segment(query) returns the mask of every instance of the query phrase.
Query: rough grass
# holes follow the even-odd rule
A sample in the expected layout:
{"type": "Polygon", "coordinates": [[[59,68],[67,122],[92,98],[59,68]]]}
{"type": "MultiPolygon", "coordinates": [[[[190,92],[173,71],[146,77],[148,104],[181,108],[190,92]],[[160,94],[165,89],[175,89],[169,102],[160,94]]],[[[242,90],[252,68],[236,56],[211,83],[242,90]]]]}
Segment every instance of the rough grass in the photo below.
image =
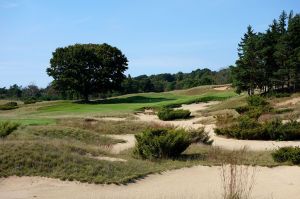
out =
{"type": "MultiPolygon", "coordinates": [[[[101,160],[96,160],[85,155],[91,151],[85,149],[72,147],[67,144],[61,144],[30,142],[12,142],[6,141],[0,143],[0,177],[5,177],[13,175],[22,176],[42,176],[62,179],[63,180],[75,180],[83,182],[98,183],[128,183],[152,173],[155,173],[177,168],[188,167],[200,164],[207,165],[219,165],[221,158],[225,158],[226,153],[229,157],[230,152],[217,149],[210,147],[206,147],[195,145],[175,160],[169,160],[151,161],[135,159],[131,158],[131,151],[129,150],[120,157],[127,159],[127,162],[112,162],[101,160]]],[[[267,166],[274,166],[279,165],[272,160],[271,155],[267,152],[258,153],[257,152],[247,154],[248,164],[255,164],[267,166]],[[260,161],[253,162],[258,159],[260,161]]]]}
{"type": "Polygon", "coordinates": [[[12,140],[14,139],[21,140],[41,140],[42,143],[44,139],[45,141],[49,140],[58,139],[71,142],[81,142],[86,144],[101,145],[109,145],[116,144],[124,141],[122,140],[113,139],[107,136],[104,136],[98,133],[92,131],[74,128],[69,127],[55,126],[28,126],[21,129],[11,134],[8,138],[12,140]]]}
{"type": "Polygon", "coordinates": [[[71,119],[62,119],[58,120],[58,124],[64,126],[73,127],[94,131],[99,133],[100,134],[135,134],[139,133],[148,129],[159,128],[163,127],[162,126],[162,125],[155,123],[150,123],[138,121],[130,121],[128,120],[120,121],[100,120],[86,119],[75,118],[71,119]]]}

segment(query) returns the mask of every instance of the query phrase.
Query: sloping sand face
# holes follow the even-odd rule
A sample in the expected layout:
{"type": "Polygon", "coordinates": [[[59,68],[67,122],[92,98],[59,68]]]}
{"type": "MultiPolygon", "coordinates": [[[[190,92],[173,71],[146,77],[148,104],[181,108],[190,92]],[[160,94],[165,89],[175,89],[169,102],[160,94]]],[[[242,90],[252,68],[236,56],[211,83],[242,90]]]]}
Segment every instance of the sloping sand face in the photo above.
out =
{"type": "MultiPolygon", "coordinates": [[[[86,184],[75,182],[66,182],[54,179],[38,177],[11,177],[0,180],[0,198],[7,199],[30,199],[34,198],[53,199],[80,199],[84,198],[93,199],[113,199],[117,198],[124,199],[162,199],[182,199],[186,198],[197,199],[202,199],[221,198],[222,192],[222,184],[220,180],[221,171],[220,167],[195,166],[195,167],[165,172],[161,174],[152,175],[135,183],[127,185],[100,185],[86,184]]],[[[295,166],[291,167],[284,166],[275,168],[259,167],[256,168],[255,182],[252,194],[252,198],[261,199],[265,198],[280,199],[285,198],[294,199],[298,199],[300,194],[300,168],[295,166]]]]}

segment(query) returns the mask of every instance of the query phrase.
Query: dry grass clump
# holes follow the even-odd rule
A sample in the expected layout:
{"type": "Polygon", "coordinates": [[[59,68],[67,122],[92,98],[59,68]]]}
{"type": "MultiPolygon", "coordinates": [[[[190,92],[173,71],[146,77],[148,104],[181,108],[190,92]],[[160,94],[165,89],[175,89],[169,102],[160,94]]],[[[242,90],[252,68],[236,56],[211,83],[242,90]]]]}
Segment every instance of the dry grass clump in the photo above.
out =
{"type": "Polygon", "coordinates": [[[247,159],[246,152],[247,154],[246,148],[237,151],[233,151],[226,156],[224,158],[221,165],[221,169],[220,174],[223,190],[222,199],[247,199],[251,198],[251,195],[255,182],[256,167],[251,166],[247,165],[243,165],[246,157],[247,159]]]}

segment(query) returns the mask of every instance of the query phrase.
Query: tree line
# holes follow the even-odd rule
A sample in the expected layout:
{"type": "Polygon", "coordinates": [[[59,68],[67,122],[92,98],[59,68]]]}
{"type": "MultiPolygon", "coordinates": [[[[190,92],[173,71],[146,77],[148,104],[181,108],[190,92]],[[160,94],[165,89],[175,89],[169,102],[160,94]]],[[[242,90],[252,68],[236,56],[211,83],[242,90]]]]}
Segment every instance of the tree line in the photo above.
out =
{"type": "MultiPolygon", "coordinates": [[[[136,93],[143,92],[157,92],[170,91],[180,89],[186,89],[194,87],[203,85],[207,85],[224,84],[231,83],[230,72],[229,68],[222,69],[218,71],[212,71],[209,69],[205,68],[195,70],[190,73],[185,73],[179,72],[175,74],[166,73],[148,76],[144,75],[133,77],[129,75],[123,80],[119,88],[104,93],[102,92],[98,92],[91,94],[91,98],[102,98],[124,94],[136,93]]],[[[72,90],[61,90],[51,83],[45,88],[40,88],[33,84],[23,87],[15,84],[6,88],[7,87],[0,88],[0,99],[15,99],[26,100],[30,99],[37,100],[48,100],[71,99],[80,99],[81,97],[80,93],[72,90]]]]}
{"type": "Polygon", "coordinates": [[[204,85],[209,85],[224,84],[231,83],[230,71],[228,68],[217,71],[213,71],[207,68],[202,69],[198,69],[193,71],[189,73],[185,73],[179,72],[175,74],[166,73],[154,75],[146,76],[148,75],[143,75],[132,78],[130,75],[124,80],[121,86],[121,93],[123,94],[145,92],[160,92],[191,88],[194,87],[204,85]]]}
{"type": "Polygon", "coordinates": [[[243,91],[247,91],[249,95],[253,95],[255,90],[259,89],[261,93],[279,91],[294,92],[300,88],[300,15],[298,14],[294,15],[292,11],[288,14],[284,11],[283,11],[278,19],[274,19],[265,32],[254,32],[251,26],[248,26],[247,31],[239,44],[238,53],[238,59],[236,62],[236,66],[231,67],[233,83],[238,93],[243,91]]]}

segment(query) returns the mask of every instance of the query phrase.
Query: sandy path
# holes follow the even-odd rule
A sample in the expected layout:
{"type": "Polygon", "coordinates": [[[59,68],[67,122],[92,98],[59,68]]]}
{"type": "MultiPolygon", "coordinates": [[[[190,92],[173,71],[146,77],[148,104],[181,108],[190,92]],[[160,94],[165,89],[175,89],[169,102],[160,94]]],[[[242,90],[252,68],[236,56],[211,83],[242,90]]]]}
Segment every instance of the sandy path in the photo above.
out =
{"type": "MultiPolygon", "coordinates": [[[[162,199],[160,198],[168,199],[199,198],[203,199],[208,198],[219,198],[222,193],[220,178],[220,167],[195,166],[197,167],[187,168],[178,170],[168,171],[161,174],[151,175],[133,184],[119,186],[117,185],[102,185],[86,184],[75,182],[66,182],[55,179],[51,179],[39,177],[11,177],[0,180],[0,198],[11,199],[27,199],[32,198],[55,199],[79,199],[83,198],[94,199],[110,199],[114,198],[127,199],[162,199]]],[[[299,198],[300,192],[300,168],[295,166],[291,167],[284,166],[284,167],[269,168],[265,167],[257,167],[256,172],[255,183],[252,196],[258,199],[266,198],[279,199],[284,198],[295,199],[299,198]]]]}

